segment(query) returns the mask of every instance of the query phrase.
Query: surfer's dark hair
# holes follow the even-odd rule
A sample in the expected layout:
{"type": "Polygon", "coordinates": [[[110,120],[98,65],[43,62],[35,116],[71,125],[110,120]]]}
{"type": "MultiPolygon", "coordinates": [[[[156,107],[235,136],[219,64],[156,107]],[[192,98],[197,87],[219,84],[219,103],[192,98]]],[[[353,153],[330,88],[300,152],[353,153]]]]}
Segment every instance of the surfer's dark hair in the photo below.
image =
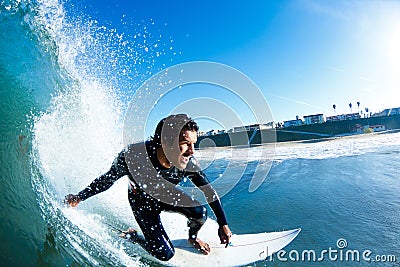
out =
{"type": "Polygon", "coordinates": [[[186,114],[177,114],[175,115],[171,115],[167,117],[162,119],[158,124],[155,130],[154,136],[150,138],[153,146],[157,148],[161,146],[161,140],[165,141],[170,144],[172,144],[172,141],[183,131],[188,131],[186,130],[198,132],[199,128],[196,122],[186,114]]]}

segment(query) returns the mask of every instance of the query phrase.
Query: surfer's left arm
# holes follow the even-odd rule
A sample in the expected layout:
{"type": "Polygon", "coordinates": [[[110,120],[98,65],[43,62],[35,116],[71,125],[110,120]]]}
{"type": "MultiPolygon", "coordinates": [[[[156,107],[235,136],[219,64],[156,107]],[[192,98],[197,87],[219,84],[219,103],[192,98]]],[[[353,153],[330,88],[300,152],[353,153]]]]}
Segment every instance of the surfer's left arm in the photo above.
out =
{"type": "Polygon", "coordinates": [[[192,172],[188,172],[188,175],[193,183],[203,192],[207,200],[217,219],[217,222],[219,226],[218,233],[221,243],[222,244],[226,244],[226,248],[228,246],[231,238],[232,234],[229,228],[225,214],[219,197],[217,193],[209,181],[205,173],[199,168],[196,160],[193,157],[190,162],[196,166],[189,166],[189,169],[197,171],[192,172]]]}
{"type": "Polygon", "coordinates": [[[129,173],[128,168],[126,165],[124,155],[124,151],[117,156],[112,165],[110,169],[105,173],[97,178],[85,188],[76,195],[70,194],[65,197],[65,203],[66,203],[75,208],[80,202],[85,200],[90,197],[107,190],[120,178],[129,173]]]}

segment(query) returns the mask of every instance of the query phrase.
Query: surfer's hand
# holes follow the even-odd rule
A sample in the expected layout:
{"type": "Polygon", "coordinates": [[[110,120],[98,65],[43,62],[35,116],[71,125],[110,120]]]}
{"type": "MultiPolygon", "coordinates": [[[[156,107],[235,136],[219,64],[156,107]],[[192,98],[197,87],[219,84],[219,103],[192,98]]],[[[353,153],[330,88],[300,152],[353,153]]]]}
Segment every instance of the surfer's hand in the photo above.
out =
{"type": "Polygon", "coordinates": [[[138,237],[137,231],[133,228],[129,228],[125,231],[122,231],[120,235],[119,236],[119,237],[130,240],[131,242],[135,243],[137,241],[138,237]]]}
{"type": "Polygon", "coordinates": [[[197,238],[189,238],[189,242],[198,250],[202,253],[202,254],[207,255],[211,252],[209,244],[206,243],[196,237],[197,238]]]}
{"type": "Polygon", "coordinates": [[[66,196],[65,195],[64,203],[71,206],[72,207],[76,207],[81,201],[80,197],[78,195],[70,194],[66,196]]]}
{"type": "Polygon", "coordinates": [[[232,234],[228,226],[229,225],[222,225],[224,226],[220,226],[218,230],[218,234],[221,242],[221,244],[226,244],[225,248],[226,247],[228,247],[230,240],[230,239],[232,236],[232,234]]]}

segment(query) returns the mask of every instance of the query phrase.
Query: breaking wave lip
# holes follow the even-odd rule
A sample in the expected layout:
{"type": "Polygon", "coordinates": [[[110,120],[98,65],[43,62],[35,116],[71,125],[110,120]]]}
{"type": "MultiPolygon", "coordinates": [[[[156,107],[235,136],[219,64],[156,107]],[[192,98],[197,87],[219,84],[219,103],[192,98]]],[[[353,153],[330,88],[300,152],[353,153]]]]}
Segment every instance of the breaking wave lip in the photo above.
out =
{"type": "Polygon", "coordinates": [[[62,202],[65,194],[78,192],[109,167],[117,154],[122,148],[122,123],[125,104],[122,100],[153,71],[157,57],[170,53],[171,39],[165,41],[159,36],[150,37],[150,27],[146,28],[142,21],[137,36],[118,34],[116,30],[107,28],[90,19],[67,14],[62,0],[38,0],[33,3],[20,0],[9,9],[24,9],[26,30],[32,32],[44,54],[50,54],[53,66],[52,73],[41,74],[60,78],[56,92],[51,98],[46,111],[32,117],[31,180],[43,218],[55,234],[57,244],[80,264],[87,265],[142,266],[144,255],[139,251],[133,256],[126,250],[133,250],[112,232],[105,223],[123,226],[132,226],[132,215],[126,195],[120,192],[127,192],[127,180],[122,178],[108,191],[94,201],[82,202],[78,209],[67,208],[62,202]],[[164,51],[164,46],[168,46],[168,52],[164,51]],[[133,62],[137,68],[132,68],[133,62]]]}

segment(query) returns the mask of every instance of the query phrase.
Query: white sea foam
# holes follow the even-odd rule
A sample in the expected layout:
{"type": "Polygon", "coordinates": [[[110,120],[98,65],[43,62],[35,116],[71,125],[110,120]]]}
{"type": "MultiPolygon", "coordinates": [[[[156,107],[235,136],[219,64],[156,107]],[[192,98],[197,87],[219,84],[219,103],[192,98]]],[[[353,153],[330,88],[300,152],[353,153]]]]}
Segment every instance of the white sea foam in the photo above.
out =
{"type": "Polygon", "coordinates": [[[332,139],[291,142],[261,145],[261,146],[237,148],[209,148],[200,150],[196,152],[196,157],[203,161],[208,165],[212,162],[219,159],[224,159],[230,161],[250,162],[253,161],[268,161],[272,159],[276,161],[281,161],[289,159],[317,159],[332,158],[364,154],[365,153],[378,151],[384,149],[389,149],[392,147],[398,149],[400,145],[400,133],[374,133],[376,134],[352,135],[354,136],[339,137],[332,139]],[[263,151],[272,157],[268,158],[263,157],[263,151]]]}
{"type": "MultiPolygon", "coordinates": [[[[95,178],[109,169],[114,158],[123,147],[122,128],[124,103],[122,101],[120,86],[127,82],[133,88],[142,81],[135,71],[142,71],[143,76],[154,67],[154,58],[164,54],[162,39],[153,40],[149,37],[136,38],[120,35],[113,29],[107,29],[89,18],[74,17],[67,13],[62,3],[56,0],[39,0],[37,4],[37,13],[30,21],[31,31],[46,31],[46,37],[42,38],[43,45],[54,55],[63,78],[63,86],[53,97],[46,111],[34,119],[33,134],[33,158],[40,175],[34,174],[33,185],[37,193],[44,218],[62,235],[61,239],[66,240],[70,247],[81,255],[92,265],[103,265],[100,254],[116,265],[125,265],[130,266],[141,265],[137,258],[131,258],[122,246],[114,246],[119,238],[115,236],[110,236],[110,229],[101,222],[117,223],[124,225],[135,226],[133,217],[127,198],[127,179],[122,177],[111,189],[80,204],[77,210],[61,207],[60,202],[66,194],[79,192],[95,178]],[[143,53],[143,41],[152,47],[143,53]],[[78,227],[79,231],[70,231],[78,227]],[[136,70],[132,65],[138,66],[136,70]]],[[[138,33],[147,31],[145,27],[138,29],[138,33]]]]}
{"type": "Polygon", "coordinates": [[[354,135],[353,136],[341,137],[334,139],[325,141],[304,143],[305,142],[288,143],[277,146],[275,160],[282,160],[298,158],[305,159],[315,159],[334,158],[348,156],[358,155],[371,152],[376,152],[385,149],[389,149],[392,147],[399,147],[400,143],[400,133],[393,133],[383,134],[378,133],[374,134],[354,135]]]}

